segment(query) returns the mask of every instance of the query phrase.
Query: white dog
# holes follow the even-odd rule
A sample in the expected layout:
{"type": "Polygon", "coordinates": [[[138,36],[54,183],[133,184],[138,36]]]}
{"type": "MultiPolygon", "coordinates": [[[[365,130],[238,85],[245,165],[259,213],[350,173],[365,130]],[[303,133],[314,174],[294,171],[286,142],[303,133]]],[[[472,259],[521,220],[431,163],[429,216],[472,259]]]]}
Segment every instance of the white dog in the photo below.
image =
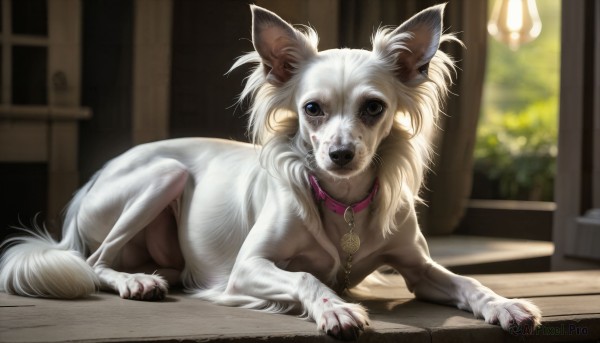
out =
{"type": "Polygon", "coordinates": [[[438,49],[440,42],[456,38],[442,34],[443,5],[428,8],[395,29],[381,29],[374,34],[372,51],[344,49],[317,51],[317,34],[309,27],[300,32],[273,13],[252,5],[254,51],[240,58],[231,69],[247,63],[258,64],[248,79],[241,98],[252,98],[249,128],[254,145],[215,139],[175,139],[138,146],[109,162],[75,195],[66,213],[62,242],[56,242],[44,233],[13,239],[0,264],[0,288],[9,293],[29,296],[71,298],[89,295],[99,287],[119,293],[121,297],[140,300],[164,299],[168,285],[181,282],[187,291],[200,298],[221,304],[274,311],[299,310],[316,321],[318,328],[339,339],[354,339],[369,324],[366,310],[358,304],[345,301],[339,295],[385,264],[399,272],[417,298],[457,306],[506,329],[514,325],[533,326],[540,324],[540,310],[528,301],[503,298],[473,279],[451,273],[430,259],[427,245],[419,229],[414,206],[430,156],[430,144],[441,99],[445,96],[453,65],[451,59],[438,49]]]}

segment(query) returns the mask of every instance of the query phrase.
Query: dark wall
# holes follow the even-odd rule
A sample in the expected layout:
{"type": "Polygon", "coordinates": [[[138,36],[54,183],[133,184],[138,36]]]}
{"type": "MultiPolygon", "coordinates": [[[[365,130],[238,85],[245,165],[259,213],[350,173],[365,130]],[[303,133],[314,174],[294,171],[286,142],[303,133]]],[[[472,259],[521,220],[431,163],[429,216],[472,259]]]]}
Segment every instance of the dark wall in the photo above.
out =
{"type": "Polygon", "coordinates": [[[107,161],[131,147],[132,79],[132,60],[133,2],[129,0],[87,0],[82,2],[83,8],[82,33],[82,105],[93,108],[93,117],[89,120],[80,123],[80,148],[79,152],[80,180],[84,182],[107,161]]]}
{"type": "Polygon", "coordinates": [[[171,87],[171,100],[170,135],[174,137],[197,136],[207,136],[245,140],[246,123],[245,110],[235,106],[237,95],[242,91],[242,80],[247,75],[248,67],[225,75],[235,59],[243,53],[253,50],[251,42],[251,17],[249,7],[249,1],[241,0],[213,1],[175,0],[172,43],[173,45],[171,87]]]}
{"type": "Polygon", "coordinates": [[[39,215],[36,221],[40,226],[43,222],[46,215],[45,211],[47,200],[47,164],[43,163],[0,163],[0,243],[4,240],[5,236],[17,232],[11,227],[31,227],[35,216],[39,215]]]}
{"type": "MultiPolygon", "coordinates": [[[[249,69],[245,67],[225,75],[238,56],[252,50],[251,37],[251,18],[248,0],[209,1],[175,0],[173,11],[172,62],[169,137],[206,136],[245,140],[246,123],[245,108],[236,107],[236,99],[242,88],[242,82],[249,69]]],[[[129,0],[85,0],[83,4],[82,105],[92,107],[93,119],[81,123],[79,161],[82,183],[106,162],[132,146],[132,92],[133,2],[129,0]]]]}

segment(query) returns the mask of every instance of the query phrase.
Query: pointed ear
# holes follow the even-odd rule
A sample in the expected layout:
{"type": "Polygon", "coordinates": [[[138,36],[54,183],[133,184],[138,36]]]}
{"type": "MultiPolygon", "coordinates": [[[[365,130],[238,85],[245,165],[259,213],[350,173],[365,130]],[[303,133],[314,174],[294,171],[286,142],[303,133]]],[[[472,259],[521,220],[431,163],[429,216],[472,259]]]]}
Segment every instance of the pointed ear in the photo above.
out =
{"type": "Polygon", "coordinates": [[[306,35],[294,28],[274,13],[258,6],[251,5],[252,17],[252,37],[254,46],[262,60],[266,76],[268,82],[275,85],[280,85],[288,81],[293,75],[298,67],[299,63],[317,54],[317,35],[311,29],[306,35]]]}
{"type": "Polygon", "coordinates": [[[407,82],[426,77],[430,61],[438,50],[443,29],[443,14],[445,3],[427,8],[415,15],[390,33],[389,31],[378,31],[373,41],[373,50],[387,60],[393,59],[394,67],[398,77],[403,82],[407,82]]]}

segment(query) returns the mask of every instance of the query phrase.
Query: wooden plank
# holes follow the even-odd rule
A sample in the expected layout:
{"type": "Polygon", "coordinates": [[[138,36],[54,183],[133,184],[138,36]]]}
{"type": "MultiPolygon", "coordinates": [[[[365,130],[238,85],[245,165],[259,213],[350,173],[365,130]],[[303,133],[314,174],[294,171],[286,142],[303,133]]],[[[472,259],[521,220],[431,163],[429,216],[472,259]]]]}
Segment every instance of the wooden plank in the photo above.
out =
{"type": "Polygon", "coordinates": [[[591,270],[589,271],[555,272],[541,273],[513,274],[491,275],[475,275],[474,277],[487,286],[493,289],[501,295],[509,297],[542,297],[566,295],[600,294],[600,270],[591,270]]]}
{"type": "Polygon", "coordinates": [[[449,236],[429,237],[427,240],[432,256],[435,261],[447,267],[466,265],[471,265],[495,262],[537,258],[551,256],[553,252],[553,244],[549,242],[525,240],[456,235],[449,236]]]}
{"type": "Polygon", "coordinates": [[[39,121],[56,120],[74,120],[87,119],[91,118],[91,109],[87,107],[66,106],[47,106],[25,105],[5,105],[0,106],[0,119],[39,120],[39,121]]]}
{"type": "MultiPolygon", "coordinates": [[[[49,45],[48,38],[40,36],[21,34],[11,34],[9,40],[12,45],[40,46],[44,47],[49,45]]],[[[6,40],[5,35],[0,35],[0,41],[6,40]]]]}
{"type": "MultiPolygon", "coordinates": [[[[149,340],[154,341],[174,340],[231,341],[256,338],[261,338],[271,342],[280,340],[312,342],[316,341],[331,342],[317,330],[315,323],[302,320],[294,316],[270,314],[243,309],[219,306],[178,293],[170,296],[163,302],[144,302],[124,300],[113,294],[101,293],[88,299],[71,301],[23,298],[0,293],[0,340],[4,342],[127,341],[149,340]]],[[[425,330],[404,325],[383,322],[373,324],[376,330],[380,329],[387,333],[399,334],[408,341],[422,342],[429,338],[425,330]]]]}
{"type": "MultiPolygon", "coordinates": [[[[66,301],[60,300],[25,298],[0,293],[0,342],[40,342],[155,341],[181,341],[232,342],[256,339],[267,342],[331,342],[317,330],[313,322],[304,321],[290,315],[270,314],[243,309],[218,306],[178,292],[170,295],[164,302],[144,302],[124,300],[113,294],[101,293],[86,299],[66,301]]],[[[534,299],[545,315],[543,323],[546,330],[532,337],[524,337],[517,333],[510,334],[493,325],[486,324],[469,313],[452,307],[406,299],[387,301],[370,301],[362,303],[370,309],[372,330],[361,338],[362,342],[376,341],[381,342],[428,342],[471,341],[504,342],[528,340],[539,341],[591,341],[600,339],[600,316],[597,312],[600,295],[538,298],[534,299]],[[557,330],[572,327],[585,329],[587,333],[569,334],[557,330]]]]}
{"type": "MultiPolygon", "coordinates": [[[[2,340],[13,342],[39,342],[132,340],[141,337],[157,340],[168,337],[184,339],[191,336],[201,339],[217,337],[216,332],[227,333],[227,322],[224,318],[235,318],[236,326],[244,326],[247,335],[262,335],[270,332],[277,333],[279,326],[289,330],[291,334],[309,330],[309,325],[300,321],[293,321],[292,326],[287,326],[285,317],[275,325],[274,318],[267,314],[255,314],[245,310],[232,311],[228,308],[216,306],[197,300],[182,301],[181,296],[170,296],[166,302],[155,303],[121,300],[116,295],[100,294],[89,299],[72,301],[38,299],[33,306],[10,308],[0,308],[2,340]]],[[[3,293],[0,298],[3,304],[10,303],[3,293]]]]}
{"type": "MultiPolygon", "coordinates": [[[[75,115],[77,119],[89,118],[90,111],[79,107],[81,95],[81,0],[56,0],[48,2],[49,34],[50,44],[48,62],[49,97],[50,115],[53,115],[52,108],[59,107],[68,107],[72,109],[70,113],[75,115]]],[[[50,139],[47,218],[51,220],[59,219],[62,210],[78,186],[78,122],[74,120],[66,121],[54,121],[49,123],[50,139]]]]}
{"type": "Polygon", "coordinates": [[[169,101],[171,73],[171,34],[173,9],[171,0],[160,0],[150,1],[136,0],[134,4],[134,26],[133,71],[132,137],[134,145],[140,144],[167,138],[169,129],[169,101]]]}
{"type": "Polygon", "coordinates": [[[543,311],[544,317],[560,317],[576,315],[596,315],[600,316],[600,294],[595,295],[563,296],[531,298],[543,311]]]}
{"type": "Polygon", "coordinates": [[[515,260],[511,260],[470,265],[452,266],[448,268],[452,272],[463,275],[484,274],[495,274],[518,273],[529,273],[546,272],[551,270],[551,256],[546,256],[544,257],[532,258],[515,260]]]}
{"type": "MultiPolygon", "coordinates": [[[[381,302],[378,311],[376,303],[371,302],[365,303],[369,309],[374,323],[391,323],[426,329],[431,333],[433,342],[456,342],[467,341],[504,342],[515,341],[520,342],[527,338],[528,342],[531,337],[525,337],[523,332],[504,332],[497,326],[485,324],[481,320],[475,319],[471,313],[444,306],[411,300],[402,300],[389,302],[381,302]]],[[[584,296],[582,297],[565,297],[534,299],[545,315],[542,325],[542,329],[535,333],[533,341],[547,342],[550,338],[553,341],[590,341],[600,339],[600,314],[594,313],[600,300],[599,296],[584,296]],[[593,312],[585,314],[579,314],[585,312],[593,312]]]]}
{"type": "Polygon", "coordinates": [[[458,234],[535,240],[552,241],[552,229],[553,217],[556,206],[555,203],[549,202],[517,201],[495,200],[470,200],[467,205],[466,211],[455,233],[458,234]]]}
{"type": "MultiPolygon", "coordinates": [[[[596,294],[600,294],[600,270],[592,271],[554,272],[541,273],[486,275],[473,275],[473,277],[502,296],[513,298],[543,297],[596,294]]],[[[373,285],[367,290],[357,291],[356,296],[361,299],[409,299],[414,297],[406,288],[403,278],[399,275],[385,275],[386,285],[373,285]]]]}
{"type": "Polygon", "coordinates": [[[525,332],[518,330],[512,330],[508,332],[501,331],[497,327],[487,326],[481,326],[469,327],[465,326],[430,328],[431,342],[439,343],[446,342],[484,342],[488,343],[525,342],[533,343],[562,342],[596,342],[600,336],[600,316],[572,316],[568,317],[553,318],[549,320],[545,320],[542,325],[534,331],[525,332]]]}
{"type": "MultiPolygon", "coordinates": [[[[477,319],[470,313],[458,310],[452,307],[405,299],[394,301],[372,301],[363,303],[369,308],[373,320],[377,322],[385,322],[427,329],[432,334],[432,342],[462,342],[466,341],[479,342],[494,342],[521,341],[526,338],[522,332],[506,333],[496,326],[489,325],[477,319]]],[[[550,337],[554,341],[565,341],[572,340],[583,341],[596,339],[600,338],[600,316],[598,304],[600,304],[600,295],[587,296],[539,298],[532,299],[540,308],[544,314],[543,323],[544,331],[540,331],[537,336],[542,341],[547,341],[550,337]],[[579,334],[571,333],[561,334],[560,329],[569,330],[570,325],[580,329],[579,334]],[[582,332],[583,328],[587,333],[582,332]]]]}
{"type": "Polygon", "coordinates": [[[48,73],[49,91],[48,96],[50,106],[78,107],[80,105],[81,91],[81,11],[81,0],[54,0],[48,2],[49,34],[50,45],[48,59],[48,73]],[[56,78],[61,78],[61,75],[63,79],[57,83],[56,78]]]}
{"type": "Polygon", "coordinates": [[[469,207],[473,208],[482,209],[496,209],[501,210],[524,211],[549,211],[551,212],[556,210],[556,205],[554,202],[532,201],[499,200],[492,200],[472,199],[467,202],[469,207]]]}
{"type": "Polygon", "coordinates": [[[515,341],[521,341],[525,340],[532,343],[546,343],[550,341],[555,342],[598,342],[600,338],[600,315],[574,315],[572,316],[548,317],[543,321],[542,326],[532,333],[525,336],[521,333],[515,332],[512,335],[515,341]]]}

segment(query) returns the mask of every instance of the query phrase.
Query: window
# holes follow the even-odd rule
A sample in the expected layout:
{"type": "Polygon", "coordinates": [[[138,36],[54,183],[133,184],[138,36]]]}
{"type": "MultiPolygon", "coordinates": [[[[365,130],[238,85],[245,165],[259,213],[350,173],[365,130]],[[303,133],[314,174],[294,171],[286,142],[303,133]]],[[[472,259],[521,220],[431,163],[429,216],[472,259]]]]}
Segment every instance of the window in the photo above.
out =
{"type": "MultiPolygon", "coordinates": [[[[561,19],[561,0],[538,0],[537,5],[542,24],[541,32],[538,38],[520,46],[516,49],[489,36],[488,41],[486,70],[481,111],[475,146],[472,192],[466,213],[457,231],[463,234],[552,241],[553,216],[556,206],[554,202],[554,183],[556,172],[558,132],[561,19]]],[[[490,15],[497,0],[488,0],[490,15]]]]}
{"type": "MultiPolygon", "coordinates": [[[[13,180],[9,176],[16,174],[26,175],[30,173],[39,180],[39,174],[46,174],[46,189],[37,192],[36,197],[45,197],[46,211],[48,222],[56,218],[78,184],[77,161],[78,120],[88,118],[91,114],[89,109],[80,107],[80,40],[81,0],[3,0],[0,5],[0,169],[3,179],[13,180]]],[[[21,195],[30,188],[25,178],[17,178],[26,184],[15,181],[1,186],[0,204],[11,204],[1,208],[14,208],[29,209],[36,212],[44,209],[36,202],[35,209],[27,207],[31,202],[21,195]]],[[[2,227],[17,218],[16,213],[7,213],[11,218],[0,217],[2,227]]]]}
{"type": "Polygon", "coordinates": [[[0,100],[2,104],[39,105],[47,105],[47,76],[48,44],[47,5],[46,1],[31,1],[3,1],[2,6],[2,25],[0,29],[2,33],[0,40],[2,47],[2,96],[0,100]]]}
{"type": "MultiPolygon", "coordinates": [[[[538,38],[515,49],[489,36],[484,94],[475,151],[474,181],[472,198],[477,199],[525,200],[534,201],[552,201],[557,151],[560,57],[560,0],[537,0],[538,8],[543,30],[538,38]]],[[[495,0],[490,0],[489,5],[490,11],[494,9],[495,0]]]]}

